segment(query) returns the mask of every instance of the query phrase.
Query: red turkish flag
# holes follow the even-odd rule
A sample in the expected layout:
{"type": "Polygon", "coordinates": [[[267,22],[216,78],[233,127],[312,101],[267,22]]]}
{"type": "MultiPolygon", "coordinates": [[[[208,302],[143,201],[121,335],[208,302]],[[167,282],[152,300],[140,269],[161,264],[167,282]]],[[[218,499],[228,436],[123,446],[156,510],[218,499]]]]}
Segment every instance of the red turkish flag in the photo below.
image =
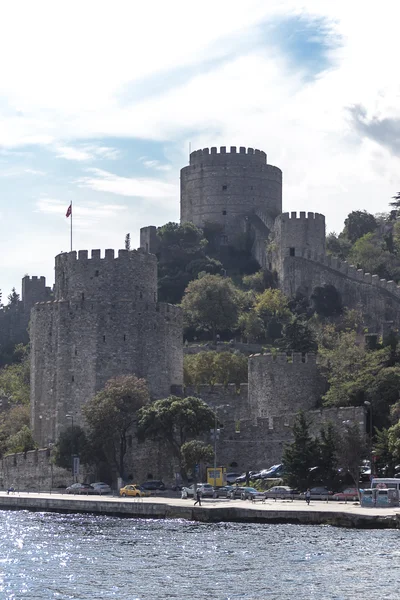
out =
{"type": "Polygon", "coordinates": [[[66,215],[67,218],[71,216],[72,214],[72,204],[70,204],[67,210],[66,215]]]}

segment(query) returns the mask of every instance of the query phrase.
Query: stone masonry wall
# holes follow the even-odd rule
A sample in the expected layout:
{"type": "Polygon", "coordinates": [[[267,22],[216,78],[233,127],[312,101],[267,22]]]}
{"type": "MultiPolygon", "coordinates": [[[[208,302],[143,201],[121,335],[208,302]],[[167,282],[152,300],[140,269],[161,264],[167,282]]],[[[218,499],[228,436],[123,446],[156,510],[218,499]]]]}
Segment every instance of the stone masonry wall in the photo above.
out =
{"type": "Polygon", "coordinates": [[[340,293],[343,305],[349,308],[358,308],[362,310],[366,325],[374,329],[379,329],[382,321],[393,321],[398,327],[400,323],[400,287],[393,281],[386,281],[378,276],[367,273],[334,257],[314,254],[305,249],[296,250],[296,256],[285,256],[282,265],[282,276],[280,280],[281,288],[290,298],[300,291],[309,297],[315,287],[327,284],[333,285],[340,293]]]}
{"type": "Polygon", "coordinates": [[[319,372],[316,362],[316,355],[310,354],[304,356],[300,353],[293,353],[290,358],[284,353],[278,353],[276,357],[270,354],[254,356],[249,359],[249,403],[250,413],[254,419],[260,418],[275,418],[287,413],[295,413],[301,410],[310,410],[318,405],[325,390],[325,383],[319,372]]]}

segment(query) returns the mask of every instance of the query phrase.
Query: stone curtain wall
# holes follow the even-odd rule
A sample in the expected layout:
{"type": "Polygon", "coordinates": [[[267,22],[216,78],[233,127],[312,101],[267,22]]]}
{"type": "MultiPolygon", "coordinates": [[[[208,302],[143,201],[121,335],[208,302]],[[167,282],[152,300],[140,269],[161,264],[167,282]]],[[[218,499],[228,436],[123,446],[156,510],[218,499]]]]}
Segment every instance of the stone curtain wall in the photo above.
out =
{"type": "MultiPolygon", "coordinates": [[[[11,485],[17,489],[29,491],[48,491],[62,487],[66,487],[72,483],[72,476],[71,471],[57,467],[52,463],[51,456],[51,451],[48,449],[41,449],[23,453],[19,453],[5,456],[2,460],[1,464],[2,470],[1,476],[3,489],[8,489],[11,485]]],[[[86,474],[84,472],[80,478],[82,482],[85,478],[86,474]]]]}
{"type": "Polygon", "coordinates": [[[354,266],[340,260],[335,257],[314,254],[305,249],[298,249],[295,257],[285,256],[282,265],[281,288],[290,298],[300,291],[309,297],[315,287],[327,284],[333,285],[340,293],[343,305],[349,308],[358,308],[362,310],[366,324],[372,328],[379,328],[383,321],[393,321],[398,327],[400,323],[400,287],[393,281],[387,281],[369,273],[365,273],[354,266]]]}
{"type": "Polygon", "coordinates": [[[95,251],[94,259],[87,259],[87,252],[78,254],[60,255],[56,260],[56,301],[38,304],[33,308],[31,322],[31,419],[35,440],[42,446],[56,442],[61,431],[71,423],[64,415],[72,414],[77,424],[85,426],[80,409],[112,376],[133,374],[146,379],[153,399],[168,396],[172,384],[182,384],[183,375],[182,323],[181,308],[156,302],[156,258],[141,252],[120,252],[117,259],[108,258],[100,259],[95,251]],[[116,297],[125,282],[125,292],[116,297]],[[107,288],[106,279],[109,274],[110,280],[107,288]]]}
{"type": "Polygon", "coordinates": [[[267,164],[265,153],[251,148],[240,147],[238,153],[236,147],[231,147],[230,152],[226,153],[226,147],[221,147],[220,152],[214,147],[193,152],[190,156],[190,165],[181,170],[181,222],[192,222],[199,227],[203,227],[208,222],[221,225],[224,233],[229,239],[223,240],[226,243],[233,240],[235,236],[243,232],[243,217],[258,210],[276,217],[282,210],[282,171],[276,167],[267,164]]]}
{"type": "Polygon", "coordinates": [[[278,353],[276,357],[270,354],[249,357],[249,408],[253,418],[274,418],[289,413],[295,413],[301,410],[309,410],[317,406],[325,389],[325,385],[317,367],[315,354],[309,354],[303,357],[301,353],[294,353],[289,357],[284,353],[278,353]]]}

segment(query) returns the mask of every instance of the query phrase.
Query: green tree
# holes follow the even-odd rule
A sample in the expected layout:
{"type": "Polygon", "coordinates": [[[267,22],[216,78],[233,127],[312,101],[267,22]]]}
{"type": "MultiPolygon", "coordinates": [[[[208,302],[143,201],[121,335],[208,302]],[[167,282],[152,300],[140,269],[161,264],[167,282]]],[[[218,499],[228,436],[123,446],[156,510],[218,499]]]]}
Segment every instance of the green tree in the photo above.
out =
{"type": "Polygon", "coordinates": [[[18,345],[14,350],[12,359],[14,362],[0,369],[0,394],[6,398],[10,403],[17,404],[29,404],[30,392],[30,365],[29,350],[27,346],[18,345]]]}
{"type": "Polygon", "coordinates": [[[342,234],[338,235],[334,232],[332,232],[327,235],[326,240],[326,248],[327,254],[331,255],[336,256],[342,260],[346,260],[349,252],[351,248],[351,242],[342,234]]]}
{"type": "Polygon", "coordinates": [[[103,390],[99,391],[93,398],[89,400],[83,408],[83,412],[89,427],[91,439],[100,446],[109,464],[116,469],[119,476],[125,478],[125,457],[127,450],[128,442],[127,438],[132,432],[137,419],[139,409],[149,402],[149,395],[146,381],[133,375],[111,378],[106,384],[103,390]]]}
{"type": "Polygon", "coordinates": [[[54,460],[56,465],[64,469],[72,470],[72,458],[74,455],[79,456],[81,464],[89,464],[96,461],[96,457],[93,456],[93,452],[86,434],[84,430],[79,425],[74,425],[74,427],[68,427],[62,431],[55,446],[54,460]]]}
{"type": "Polygon", "coordinates": [[[192,223],[185,223],[179,224],[170,222],[157,229],[158,247],[157,253],[158,263],[159,300],[174,303],[179,303],[189,282],[197,278],[200,273],[207,273],[216,274],[221,272],[222,266],[218,260],[209,257],[206,253],[207,241],[203,236],[203,232],[192,223]]]}
{"type": "Polygon", "coordinates": [[[398,422],[389,428],[388,433],[388,450],[390,454],[394,460],[397,464],[400,459],[400,419],[398,422]]]}
{"type": "Polygon", "coordinates": [[[367,455],[367,448],[365,439],[365,435],[361,432],[357,423],[346,422],[348,423],[344,423],[343,429],[340,435],[340,440],[338,446],[338,463],[351,477],[354,483],[355,487],[359,488],[359,484],[362,461],[367,455]]]}
{"type": "Polygon", "coordinates": [[[310,425],[304,412],[300,411],[296,418],[292,429],[294,440],[291,444],[287,444],[284,449],[283,456],[283,462],[287,481],[290,486],[296,487],[300,490],[304,490],[308,488],[312,481],[312,473],[310,469],[315,466],[318,460],[318,442],[310,435],[310,425]]]}
{"type": "Polygon", "coordinates": [[[26,424],[17,433],[9,437],[7,441],[8,452],[12,453],[25,452],[38,448],[33,438],[32,433],[30,429],[26,424]]]}
{"type": "Polygon", "coordinates": [[[18,305],[20,298],[19,294],[16,291],[15,287],[13,287],[11,292],[8,296],[8,302],[7,307],[12,307],[18,305]]]}
{"type": "Polygon", "coordinates": [[[242,313],[239,318],[238,322],[238,326],[248,343],[253,343],[261,341],[265,338],[265,326],[264,322],[257,314],[254,310],[249,311],[251,312],[242,313]]]}
{"type": "Polygon", "coordinates": [[[345,226],[344,233],[352,244],[360,238],[369,233],[374,232],[377,227],[377,223],[374,216],[364,210],[365,211],[351,211],[345,221],[345,226]]]}
{"type": "Polygon", "coordinates": [[[138,438],[141,443],[147,439],[166,443],[173,456],[177,461],[183,481],[187,482],[187,474],[185,469],[181,450],[183,445],[191,439],[188,438],[195,438],[207,432],[214,427],[215,416],[213,411],[201,399],[194,397],[181,398],[176,396],[171,396],[165,399],[158,400],[140,409],[138,414],[137,431],[138,438]]]}
{"type": "Polygon", "coordinates": [[[274,340],[281,337],[283,325],[292,315],[288,306],[288,299],[279,289],[267,289],[257,297],[254,309],[258,317],[263,321],[267,339],[274,340]]]}
{"type": "Polygon", "coordinates": [[[198,440],[191,440],[191,441],[184,443],[181,448],[182,465],[186,473],[191,474],[196,482],[196,466],[202,464],[200,463],[208,464],[212,462],[214,455],[213,449],[211,445],[207,445],[203,442],[198,440]]]}
{"type": "Polygon", "coordinates": [[[303,353],[316,352],[318,348],[314,334],[307,322],[295,316],[289,323],[285,325],[282,339],[279,344],[281,348],[287,352],[299,352],[303,353]]]}
{"type": "Polygon", "coordinates": [[[29,405],[16,404],[18,405],[11,404],[8,409],[0,413],[0,456],[3,456],[5,453],[10,452],[9,447],[9,439],[23,429],[24,426],[29,427],[30,421],[30,409],[29,405]]]}
{"type": "Polygon", "coordinates": [[[244,276],[242,279],[242,282],[245,289],[251,290],[255,292],[260,293],[264,292],[267,288],[271,288],[275,286],[276,282],[273,275],[268,269],[263,269],[253,274],[244,276]]]}
{"type": "Polygon", "coordinates": [[[195,354],[184,356],[184,382],[185,386],[207,384],[209,385],[234,383],[237,385],[247,382],[248,360],[245,355],[228,352],[205,351],[195,354]]]}
{"type": "Polygon", "coordinates": [[[349,261],[363,270],[372,274],[377,274],[382,278],[391,278],[391,274],[393,270],[393,258],[390,253],[383,249],[382,246],[381,240],[372,233],[367,233],[355,242],[349,254],[349,261]]]}
{"type": "Polygon", "coordinates": [[[342,303],[340,295],[335,286],[328,284],[314,288],[311,296],[311,300],[313,308],[318,315],[325,317],[331,317],[339,315],[342,313],[343,309],[342,303]]]}
{"type": "Polygon", "coordinates": [[[186,325],[195,327],[197,330],[209,332],[214,341],[218,331],[232,330],[236,327],[239,315],[241,300],[241,295],[238,289],[234,285],[230,278],[207,274],[197,280],[191,281],[187,287],[181,304],[186,325]]]}
{"type": "Polygon", "coordinates": [[[329,422],[321,428],[319,439],[319,474],[323,482],[331,489],[333,489],[337,478],[337,472],[338,460],[337,456],[338,436],[333,423],[329,422]]]}
{"type": "Polygon", "coordinates": [[[390,436],[389,429],[384,428],[381,430],[376,430],[375,435],[375,442],[373,446],[373,452],[376,459],[375,466],[375,471],[385,477],[394,477],[395,473],[395,469],[397,462],[391,451],[390,436]]]}
{"type": "Polygon", "coordinates": [[[356,344],[356,331],[338,333],[331,329],[326,329],[326,337],[319,346],[320,367],[329,384],[329,388],[323,399],[325,405],[337,406],[362,405],[365,400],[369,400],[369,394],[375,383],[376,377],[387,364],[390,356],[389,348],[375,351],[368,351],[364,346],[356,344]]]}

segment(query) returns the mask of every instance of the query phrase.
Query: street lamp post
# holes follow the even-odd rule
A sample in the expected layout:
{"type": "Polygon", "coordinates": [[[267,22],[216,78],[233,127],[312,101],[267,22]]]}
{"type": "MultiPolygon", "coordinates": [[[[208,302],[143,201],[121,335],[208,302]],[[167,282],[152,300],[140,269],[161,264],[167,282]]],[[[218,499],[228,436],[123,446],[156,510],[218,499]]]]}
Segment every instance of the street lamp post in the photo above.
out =
{"type": "Polygon", "coordinates": [[[73,483],[75,483],[74,461],[74,424],[73,415],[68,414],[67,413],[66,418],[71,419],[71,453],[72,469],[72,473],[73,483]]]}
{"type": "Polygon", "coordinates": [[[368,409],[369,415],[369,434],[370,456],[370,460],[371,480],[374,475],[373,450],[373,445],[372,441],[373,433],[373,417],[372,406],[371,402],[367,401],[364,401],[364,406],[368,409]]]}

